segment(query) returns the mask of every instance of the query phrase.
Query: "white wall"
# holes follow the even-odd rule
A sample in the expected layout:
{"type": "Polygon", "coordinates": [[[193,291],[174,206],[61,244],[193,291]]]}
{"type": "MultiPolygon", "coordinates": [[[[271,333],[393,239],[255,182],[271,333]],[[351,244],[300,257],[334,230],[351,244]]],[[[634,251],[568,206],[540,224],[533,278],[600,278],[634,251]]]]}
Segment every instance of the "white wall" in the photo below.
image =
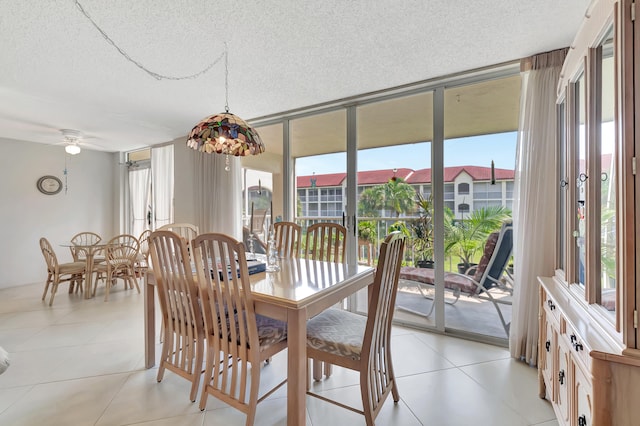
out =
{"type": "Polygon", "coordinates": [[[68,190],[55,195],[44,195],[37,190],[36,183],[42,175],[55,175],[64,182],[65,154],[63,146],[41,144],[0,138],[0,174],[2,181],[0,188],[0,271],[0,289],[30,283],[44,283],[46,278],[46,266],[39,247],[39,239],[44,236],[50,241],[61,262],[72,260],[68,249],[60,246],[78,232],[86,231],[96,232],[106,239],[116,234],[119,228],[119,175],[118,155],[84,149],[77,156],[67,156],[68,190]]]}

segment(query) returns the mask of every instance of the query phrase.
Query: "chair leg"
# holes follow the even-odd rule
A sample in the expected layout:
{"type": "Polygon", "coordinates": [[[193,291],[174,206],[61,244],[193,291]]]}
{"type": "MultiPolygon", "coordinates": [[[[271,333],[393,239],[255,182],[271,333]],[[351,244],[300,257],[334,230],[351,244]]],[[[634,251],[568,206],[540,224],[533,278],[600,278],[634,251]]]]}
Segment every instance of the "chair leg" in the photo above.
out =
{"type": "Polygon", "coordinates": [[[42,300],[44,301],[50,285],[52,281],[51,273],[48,273],[48,274],[45,285],[44,291],[42,295],[42,300]]]}
{"type": "Polygon", "coordinates": [[[190,396],[190,400],[195,403],[196,399],[196,396],[199,385],[203,360],[203,352],[204,336],[202,341],[193,341],[196,346],[196,354],[195,365],[193,374],[194,374],[191,390],[190,396]]]}
{"type": "Polygon", "coordinates": [[[325,378],[329,378],[331,375],[333,370],[333,366],[331,363],[325,362],[324,363],[324,372],[325,378]]]}
{"type": "Polygon", "coordinates": [[[58,282],[56,281],[54,281],[51,288],[51,294],[49,304],[49,306],[52,306],[55,296],[56,292],[57,292],[58,282]]]}
{"type": "Polygon", "coordinates": [[[313,377],[315,381],[321,381],[322,379],[322,361],[321,361],[314,359],[312,360],[313,368],[313,377]]]}

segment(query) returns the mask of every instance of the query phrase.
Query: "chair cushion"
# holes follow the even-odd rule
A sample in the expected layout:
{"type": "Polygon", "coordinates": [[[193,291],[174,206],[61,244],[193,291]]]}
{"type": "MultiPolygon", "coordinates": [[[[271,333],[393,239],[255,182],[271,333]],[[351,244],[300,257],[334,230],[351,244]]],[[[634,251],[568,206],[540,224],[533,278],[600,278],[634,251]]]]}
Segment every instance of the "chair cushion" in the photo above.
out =
{"type": "Polygon", "coordinates": [[[325,311],[309,320],[307,323],[307,346],[311,348],[356,360],[360,359],[367,318],[363,316],[339,309],[332,308],[325,311]]]}
{"type": "Polygon", "coordinates": [[[256,320],[258,331],[258,335],[261,348],[269,346],[283,341],[287,339],[287,327],[286,323],[275,319],[260,315],[256,315],[256,320]]]}
{"type": "Polygon", "coordinates": [[[476,268],[474,276],[474,281],[480,282],[485,271],[492,256],[498,241],[500,233],[498,232],[493,232],[488,236],[484,249],[483,254],[476,268]]]}
{"type": "Polygon", "coordinates": [[[59,273],[64,274],[79,273],[84,272],[85,266],[86,268],[86,263],[82,261],[78,261],[80,262],[71,262],[67,263],[59,264],[59,273]]]}
{"type": "MultiPolygon", "coordinates": [[[[429,285],[434,285],[434,269],[403,266],[401,268],[399,278],[429,285]]],[[[463,293],[470,295],[475,294],[477,287],[471,280],[472,277],[466,277],[458,274],[450,273],[445,274],[445,288],[452,290],[458,290],[463,293]]]]}

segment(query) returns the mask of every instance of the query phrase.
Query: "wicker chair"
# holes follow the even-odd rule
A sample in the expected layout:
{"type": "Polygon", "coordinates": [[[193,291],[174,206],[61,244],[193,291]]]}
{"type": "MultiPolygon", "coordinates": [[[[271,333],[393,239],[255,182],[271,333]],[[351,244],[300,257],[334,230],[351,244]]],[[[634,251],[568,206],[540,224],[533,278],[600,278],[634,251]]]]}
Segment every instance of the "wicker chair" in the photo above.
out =
{"type": "Polygon", "coordinates": [[[84,277],[86,270],[86,265],[85,261],[76,261],[68,263],[59,263],[56,255],[49,241],[44,237],[40,239],[40,247],[46,262],[47,268],[47,277],[44,291],[41,299],[44,300],[51,284],[51,293],[49,302],[49,306],[52,306],[59,283],[69,282],[69,293],[73,291],[75,284],[81,291],[84,277]]]}

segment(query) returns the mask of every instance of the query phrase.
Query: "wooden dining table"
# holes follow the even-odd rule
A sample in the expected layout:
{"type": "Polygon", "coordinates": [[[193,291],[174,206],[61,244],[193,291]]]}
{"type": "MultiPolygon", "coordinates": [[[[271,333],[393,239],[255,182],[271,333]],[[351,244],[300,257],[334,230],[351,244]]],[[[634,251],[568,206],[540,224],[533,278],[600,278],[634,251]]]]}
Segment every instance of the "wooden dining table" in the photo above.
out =
{"type": "MultiPolygon", "coordinates": [[[[304,259],[286,258],[279,261],[280,271],[254,274],[250,278],[256,313],[285,321],[288,326],[287,397],[287,426],[297,426],[306,424],[306,386],[307,382],[306,327],[307,320],[374,282],[374,268],[368,266],[316,261],[304,259]]],[[[155,281],[152,268],[146,273],[144,306],[145,314],[145,366],[150,369],[155,363],[155,281]]]]}

